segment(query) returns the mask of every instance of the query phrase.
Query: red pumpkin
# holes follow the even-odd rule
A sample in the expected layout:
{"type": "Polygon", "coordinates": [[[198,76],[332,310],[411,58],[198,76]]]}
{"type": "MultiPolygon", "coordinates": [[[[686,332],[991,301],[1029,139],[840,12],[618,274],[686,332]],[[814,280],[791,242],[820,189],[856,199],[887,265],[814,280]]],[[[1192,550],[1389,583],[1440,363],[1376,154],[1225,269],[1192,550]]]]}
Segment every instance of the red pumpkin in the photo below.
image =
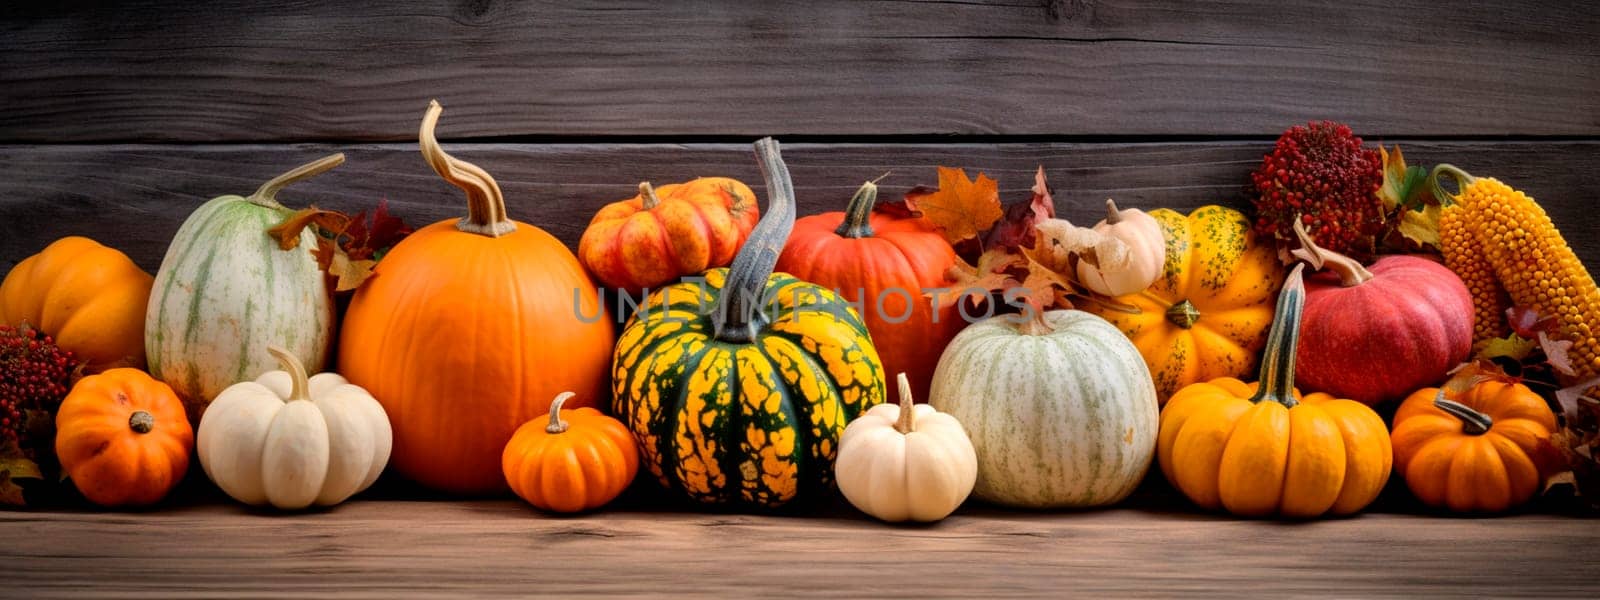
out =
{"type": "Polygon", "coordinates": [[[1303,248],[1294,253],[1319,268],[1329,267],[1308,280],[1301,339],[1298,347],[1297,380],[1306,388],[1370,404],[1403,398],[1417,389],[1440,383],[1451,368],[1467,359],[1471,349],[1473,330],[1473,307],[1470,292],[1460,278],[1442,264],[1413,256],[1393,255],[1381,257],[1368,269],[1355,260],[1317,247],[1302,235],[1303,248]]]}
{"type": "Polygon", "coordinates": [[[798,219],[776,265],[777,270],[836,291],[860,311],[887,373],[906,373],[916,398],[927,398],[930,381],[942,351],[964,324],[952,304],[937,312],[922,290],[946,287],[946,272],[954,265],[956,254],[940,233],[920,219],[898,217],[873,211],[878,187],[869,181],[858,190],[844,212],[830,212],[798,219]]]}

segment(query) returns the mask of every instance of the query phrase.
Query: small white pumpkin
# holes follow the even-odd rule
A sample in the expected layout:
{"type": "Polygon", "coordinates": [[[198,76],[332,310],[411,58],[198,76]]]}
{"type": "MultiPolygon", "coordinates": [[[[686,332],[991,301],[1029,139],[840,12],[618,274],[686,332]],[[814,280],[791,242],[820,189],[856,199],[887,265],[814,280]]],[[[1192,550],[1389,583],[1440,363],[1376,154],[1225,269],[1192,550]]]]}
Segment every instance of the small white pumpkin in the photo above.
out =
{"type": "Polygon", "coordinates": [[[835,466],[836,478],[841,491],[849,502],[861,511],[885,521],[896,522],[910,520],[928,522],[942,520],[961,505],[973,489],[977,474],[977,459],[973,445],[959,421],[927,405],[914,405],[907,376],[901,372],[898,376],[900,405],[882,404],[874,407],[850,423],[842,435],[835,466]]]}
{"type": "Polygon", "coordinates": [[[239,382],[223,390],[205,411],[197,433],[197,454],[207,477],[233,498],[248,505],[269,505],[290,511],[314,504],[326,506],[339,503],[370,486],[382,472],[391,454],[392,428],[382,406],[366,390],[333,373],[322,373],[308,379],[302,361],[284,349],[273,345],[268,350],[284,370],[267,372],[252,382],[239,382]]]}
{"type": "Polygon", "coordinates": [[[1094,262],[1080,258],[1077,270],[1080,281],[1091,290],[1112,297],[1135,293],[1149,288],[1164,272],[1166,252],[1163,228],[1152,216],[1138,209],[1119,210],[1113,200],[1106,199],[1107,217],[1091,229],[1112,245],[1120,244],[1123,248],[1108,252],[1101,251],[1094,262]]]}

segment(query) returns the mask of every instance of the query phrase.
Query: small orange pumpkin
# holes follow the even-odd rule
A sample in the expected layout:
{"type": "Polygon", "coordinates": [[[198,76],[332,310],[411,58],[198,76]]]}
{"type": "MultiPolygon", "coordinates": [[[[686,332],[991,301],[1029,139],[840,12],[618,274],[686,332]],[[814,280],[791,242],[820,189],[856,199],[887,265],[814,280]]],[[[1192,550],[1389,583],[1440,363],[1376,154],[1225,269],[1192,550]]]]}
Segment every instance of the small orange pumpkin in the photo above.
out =
{"type": "Polygon", "coordinates": [[[730,178],[710,177],[654,188],[647,182],[639,184],[639,196],[605,205],[593,218],[580,240],[578,254],[584,266],[608,287],[635,290],[676,282],[681,277],[729,265],[760,217],[755,196],[746,184],[730,178]]]}
{"type": "Polygon", "coordinates": [[[103,506],[135,506],[152,504],[162,499],[186,475],[193,443],[193,432],[183,405],[171,387],[134,368],[116,368],[80,380],[60,405],[56,417],[57,435],[54,448],[63,469],[86,499],[103,506]]]}
{"type": "Polygon", "coordinates": [[[509,485],[517,495],[538,508],[559,512],[575,512],[599,508],[614,499],[631,484],[638,470],[639,456],[632,434],[621,422],[590,407],[581,407],[562,414],[561,407],[574,393],[565,391],[551,402],[548,420],[537,419],[527,422],[518,429],[505,448],[502,458],[503,471],[509,485]]]}
{"type": "Polygon", "coordinates": [[[1395,413],[1392,436],[1395,466],[1417,498],[1429,506],[1446,508],[1459,512],[1500,512],[1528,501],[1540,490],[1547,477],[1561,468],[1540,450],[1543,441],[1548,440],[1557,427],[1556,417],[1543,398],[1523,384],[1490,379],[1477,383],[1451,400],[1439,388],[1424,388],[1408,396],[1395,413]]]}
{"type": "Polygon", "coordinates": [[[26,322],[54,338],[59,346],[70,351],[85,364],[87,372],[94,373],[117,367],[143,368],[145,364],[145,314],[154,278],[142,270],[121,252],[84,237],[71,236],[54,241],[41,252],[18,263],[0,284],[0,323],[16,326],[26,322]]]}

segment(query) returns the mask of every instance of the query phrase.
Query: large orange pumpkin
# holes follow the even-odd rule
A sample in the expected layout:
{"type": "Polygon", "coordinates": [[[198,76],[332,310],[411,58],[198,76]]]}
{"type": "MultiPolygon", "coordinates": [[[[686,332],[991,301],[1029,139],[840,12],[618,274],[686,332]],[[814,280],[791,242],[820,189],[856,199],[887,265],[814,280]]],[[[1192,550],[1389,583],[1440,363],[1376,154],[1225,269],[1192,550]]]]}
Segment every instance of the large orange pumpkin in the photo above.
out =
{"type": "Polygon", "coordinates": [[[798,219],[776,265],[776,270],[833,290],[859,309],[887,373],[906,373],[915,398],[927,398],[929,384],[943,350],[965,324],[952,303],[937,312],[922,290],[947,286],[946,274],[957,256],[942,234],[919,218],[905,218],[873,211],[878,187],[869,181],[858,190],[844,212],[830,212],[798,219]]]}
{"type": "Polygon", "coordinates": [[[654,188],[648,182],[640,184],[640,194],[633,198],[608,204],[595,215],[580,240],[578,253],[584,265],[606,286],[634,290],[676,282],[683,275],[697,274],[712,268],[727,266],[758,221],[759,213],[753,192],[746,184],[730,178],[710,177],[654,188]]]}
{"type": "Polygon", "coordinates": [[[19,325],[25,322],[54,338],[59,346],[74,353],[91,374],[117,367],[143,368],[145,364],[144,322],[154,277],[139,268],[124,254],[87,238],[73,236],[56,240],[41,252],[18,263],[0,284],[0,324],[19,325]]]}
{"type": "Polygon", "coordinates": [[[1248,384],[1231,377],[1193,384],[1174,394],[1161,413],[1157,449],[1160,466],[1167,479],[1196,504],[1207,509],[1224,509],[1237,515],[1309,518],[1325,514],[1342,515],[1360,511],[1377,497],[1391,473],[1392,459],[1389,435],[1382,419],[1365,404],[1320,393],[1302,395],[1293,385],[1296,352],[1304,297],[1301,266],[1295,268],[1283,284],[1257,382],[1248,384]]]}
{"type": "Polygon", "coordinates": [[[506,489],[500,458],[507,441],[520,425],[546,412],[548,399],[571,390],[587,406],[605,400],[614,329],[593,282],[562,242],[537,227],[509,219],[499,187],[483,169],[450,156],[441,149],[433,133],[441,108],[432,102],[422,122],[420,139],[423,155],[441,177],[467,192],[470,212],[465,219],[440,221],[419,230],[394,247],[352,299],[342,327],[338,372],[368,391],[382,404],[394,427],[392,466],[403,475],[432,488],[459,493],[488,493],[506,489]]]}
{"type": "Polygon", "coordinates": [[[193,432],[183,404],[171,387],[134,368],[117,368],[80,380],[57,409],[55,451],[64,471],[88,500],[104,506],[147,505],[159,501],[182,479],[187,470],[194,439],[193,432]]]}
{"type": "Polygon", "coordinates": [[[1563,466],[1540,449],[1557,428],[1556,417],[1543,398],[1523,384],[1490,379],[1475,384],[1454,398],[1446,398],[1438,388],[1424,388],[1410,395],[1396,411],[1392,436],[1395,468],[1418,499],[1428,505],[1463,512],[1499,512],[1530,500],[1547,478],[1563,466]]]}

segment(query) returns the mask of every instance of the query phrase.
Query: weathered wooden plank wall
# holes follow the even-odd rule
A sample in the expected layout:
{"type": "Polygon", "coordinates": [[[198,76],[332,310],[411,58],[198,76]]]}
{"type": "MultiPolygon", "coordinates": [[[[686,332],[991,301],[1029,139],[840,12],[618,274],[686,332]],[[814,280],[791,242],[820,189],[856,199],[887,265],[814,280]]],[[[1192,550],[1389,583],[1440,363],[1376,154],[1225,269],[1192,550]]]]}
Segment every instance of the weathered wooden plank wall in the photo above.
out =
{"type": "MultiPolygon", "coordinates": [[[[307,204],[354,211],[388,198],[394,211],[416,225],[461,215],[464,205],[459,191],[432,174],[413,144],[0,146],[0,164],[8,173],[0,182],[0,272],[59,235],[87,235],[121,248],[147,269],[155,269],[179,224],[194,207],[219,194],[248,194],[266,179],[295,165],[335,151],[345,151],[349,161],[328,174],[287,189],[279,198],[294,207],[307,204]]],[[[796,183],[800,214],[840,209],[860,182],[891,172],[882,182],[887,197],[915,184],[936,182],[933,165],[959,165],[997,177],[1007,201],[1027,199],[1034,169],[1042,164],[1050,177],[1059,213],[1080,223],[1101,219],[1104,197],[1114,197],[1127,206],[1187,208],[1213,203],[1243,207],[1248,174],[1270,141],[1111,144],[790,144],[784,150],[796,183]]],[[[703,175],[732,175],[763,188],[748,144],[450,144],[447,149],[492,171],[505,191],[513,217],[542,226],[574,247],[591,214],[603,203],[635,194],[638,180],[675,181],[703,175]]],[[[1600,236],[1594,235],[1597,220],[1586,197],[1600,187],[1599,142],[1399,142],[1412,161],[1450,161],[1472,171],[1492,172],[1546,201],[1553,218],[1588,263],[1600,267],[1600,236]]]]}
{"type": "Polygon", "coordinates": [[[1600,56],[1592,48],[1600,13],[1594,2],[1461,0],[1388,2],[1087,0],[726,2],[522,2],[483,0],[383,3],[137,0],[89,9],[80,4],[18,0],[0,9],[0,139],[25,142],[411,140],[419,108],[435,96],[453,111],[453,137],[802,134],[1269,135],[1308,117],[1341,119],[1373,135],[1594,135],[1600,132],[1600,56]]]}

